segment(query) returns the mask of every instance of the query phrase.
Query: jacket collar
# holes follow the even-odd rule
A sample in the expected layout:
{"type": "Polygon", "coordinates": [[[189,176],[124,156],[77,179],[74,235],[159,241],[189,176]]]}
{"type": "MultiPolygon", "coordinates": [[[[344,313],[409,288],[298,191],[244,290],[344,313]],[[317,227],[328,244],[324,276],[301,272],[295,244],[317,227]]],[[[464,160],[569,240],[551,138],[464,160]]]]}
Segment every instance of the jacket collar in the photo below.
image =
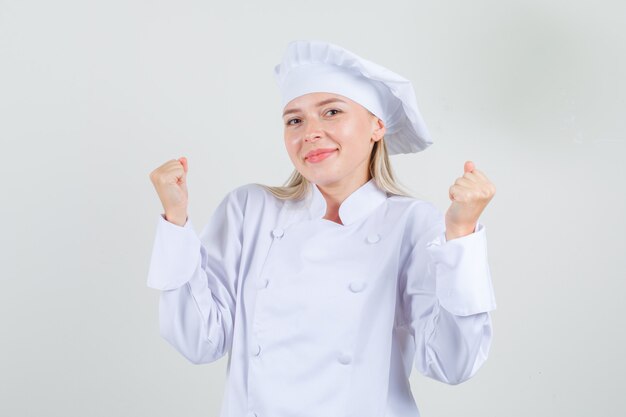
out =
{"type": "MultiPolygon", "coordinates": [[[[387,193],[377,186],[373,177],[370,180],[351,193],[341,204],[339,208],[339,216],[343,225],[347,226],[351,224],[370,213],[383,202],[387,199],[387,193]]],[[[310,183],[310,188],[306,198],[310,215],[312,219],[322,219],[326,213],[326,201],[324,197],[316,184],[310,183]]]]}

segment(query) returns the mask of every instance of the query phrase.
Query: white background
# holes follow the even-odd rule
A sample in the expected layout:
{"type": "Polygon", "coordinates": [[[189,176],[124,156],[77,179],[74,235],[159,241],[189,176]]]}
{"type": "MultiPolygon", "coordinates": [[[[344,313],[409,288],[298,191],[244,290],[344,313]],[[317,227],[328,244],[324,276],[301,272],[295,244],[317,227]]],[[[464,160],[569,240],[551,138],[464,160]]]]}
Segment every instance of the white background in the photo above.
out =
{"type": "Polygon", "coordinates": [[[473,379],[452,387],[413,373],[410,382],[423,416],[621,416],[626,406],[623,377],[626,372],[625,234],[626,74],[626,5],[622,0],[580,1],[298,1],[248,2],[174,1],[0,1],[0,218],[0,415],[13,416],[217,416],[223,395],[227,358],[202,366],[190,364],[158,335],[158,293],[144,285],[160,203],[147,175],[164,161],[186,155],[189,161],[190,217],[200,229],[227,191],[249,182],[281,185],[293,169],[283,144],[280,100],[272,72],[291,39],[317,39],[334,42],[413,81],[418,103],[435,143],[422,153],[391,157],[400,182],[445,211],[449,204],[447,191],[469,159],[495,183],[498,192],[480,219],[487,227],[490,261],[498,308],[493,314],[494,339],[489,360],[473,379]]]}

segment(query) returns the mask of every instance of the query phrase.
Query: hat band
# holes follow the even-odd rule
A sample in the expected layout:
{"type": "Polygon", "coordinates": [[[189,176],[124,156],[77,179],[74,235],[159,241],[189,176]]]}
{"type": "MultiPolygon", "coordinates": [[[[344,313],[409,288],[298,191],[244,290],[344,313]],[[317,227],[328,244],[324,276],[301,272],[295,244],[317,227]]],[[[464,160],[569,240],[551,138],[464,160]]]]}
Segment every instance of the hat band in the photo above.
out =
{"type": "Polygon", "coordinates": [[[383,105],[383,96],[373,81],[367,79],[361,75],[354,72],[345,71],[340,67],[334,65],[309,63],[301,65],[291,69],[286,75],[282,82],[282,103],[283,107],[293,99],[302,95],[315,92],[327,92],[341,95],[361,105],[386,123],[387,119],[383,105]]]}

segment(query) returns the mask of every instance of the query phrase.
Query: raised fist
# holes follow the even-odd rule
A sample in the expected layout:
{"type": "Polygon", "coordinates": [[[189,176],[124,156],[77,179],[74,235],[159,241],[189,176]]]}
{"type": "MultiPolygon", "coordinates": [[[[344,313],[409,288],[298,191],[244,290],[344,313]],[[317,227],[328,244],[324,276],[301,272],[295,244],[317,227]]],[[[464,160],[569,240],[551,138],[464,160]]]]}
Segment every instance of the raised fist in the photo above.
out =
{"type": "Polygon", "coordinates": [[[176,160],[171,160],[166,162],[154,170],[150,174],[150,178],[156,190],[165,212],[166,220],[183,227],[187,220],[188,192],[186,180],[186,176],[188,169],[188,163],[186,157],[182,157],[176,160]]]}
{"type": "Polygon", "coordinates": [[[495,187],[483,172],[476,169],[472,161],[466,161],[463,176],[458,178],[455,182],[449,189],[449,197],[452,203],[446,213],[445,219],[446,223],[446,239],[450,239],[467,235],[473,232],[480,215],[491,200],[495,193],[495,187]]]}

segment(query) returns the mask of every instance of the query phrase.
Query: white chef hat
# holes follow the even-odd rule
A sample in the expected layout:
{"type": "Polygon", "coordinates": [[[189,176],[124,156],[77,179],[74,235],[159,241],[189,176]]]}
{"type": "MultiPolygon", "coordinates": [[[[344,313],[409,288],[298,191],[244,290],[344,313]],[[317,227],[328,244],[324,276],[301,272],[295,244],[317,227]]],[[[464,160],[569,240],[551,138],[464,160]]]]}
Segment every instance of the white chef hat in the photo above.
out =
{"type": "Polygon", "coordinates": [[[398,154],[420,152],[433,143],[417,106],[414,89],[410,81],[391,71],[375,63],[365,59],[335,44],[316,40],[297,40],[289,43],[282,62],[274,67],[274,75],[280,90],[283,108],[290,100],[305,94],[315,92],[325,92],[342,95],[360,104],[384,122],[386,127],[385,140],[389,154],[398,154]]]}

